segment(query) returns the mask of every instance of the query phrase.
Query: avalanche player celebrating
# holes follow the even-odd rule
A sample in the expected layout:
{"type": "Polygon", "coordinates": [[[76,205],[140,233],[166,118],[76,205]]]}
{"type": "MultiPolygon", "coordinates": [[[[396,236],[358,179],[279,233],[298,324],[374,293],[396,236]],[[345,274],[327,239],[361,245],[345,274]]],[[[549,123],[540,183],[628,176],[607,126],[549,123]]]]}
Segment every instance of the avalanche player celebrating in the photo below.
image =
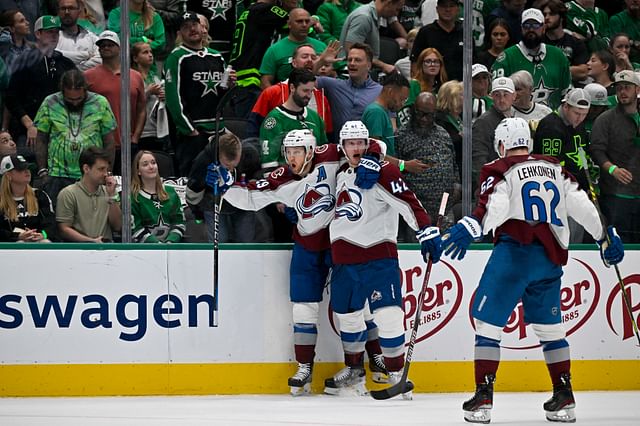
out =
{"type": "Polygon", "coordinates": [[[570,381],[570,355],[561,316],[560,297],[562,266],[567,263],[569,238],[568,217],[572,217],[586,229],[598,242],[605,266],[615,264],[622,260],[624,253],[623,245],[614,228],[603,229],[597,210],[584,191],[580,190],[574,177],[567,172],[555,158],[530,154],[533,146],[527,122],[521,118],[505,118],[495,130],[494,147],[500,158],[483,166],[480,175],[480,195],[472,216],[465,216],[442,236],[445,254],[462,260],[470,243],[485,234],[494,231],[494,248],[480,280],[471,309],[476,329],[474,362],[476,387],[475,395],[463,404],[464,417],[468,422],[489,423],[493,397],[493,386],[500,358],[501,333],[518,301],[522,300],[526,323],[530,324],[539,338],[553,386],[553,396],[543,404],[547,420],[561,422],[575,422],[575,403],[570,381]],[[612,244],[606,245],[606,232],[609,236],[612,244]]]}
{"type": "MultiPolygon", "coordinates": [[[[225,193],[225,200],[238,208],[246,210],[258,210],[275,202],[281,202],[294,208],[288,207],[285,213],[289,219],[296,223],[293,236],[294,244],[290,269],[290,297],[293,304],[294,349],[299,371],[287,381],[293,396],[309,393],[316,345],[319,304],[331,265],[328,225],[334,217],[336,174],[340,164],[344,163],[344,157],[335,144],[329,144],[316,147],[316,140],[310,130],[292,130],[283,138],[282,149],[287,165],[277,168],[265,179],[250,182],[245,188],[239,185],[231,186],[225,193]]],[[[362,189],[371,187],[377,180],[380,166],[376,158],[372,158],[366,165],[358,168],[359,184],[362,189]]],[[[385,372],[380,354],[380,365],[375,366],[379,375],[385,372]]],[[[220,182],[216,175],[207,180],[213,184],[220,182]]],[[[380,145],[375,145],[379,156],[380,145]]],[[[220,175],[226,175],[222,169],[220,175]]]]}
{"type": "Polygon", "coordinates": [[[355,128],[351,129],[345,124],[340,134],[340,144],[349,163],[341,166],[337,177],[335,217],[330,225],[331,251],[334,264],[331,281],[331,307],[338,317],[346,367],[325,381],[325,392],[331,394],[353,393],[360,394],[366,393],[363,363],[366,333],[365,312],[368,304],[378,327],[384,362],[389,373],[389,383],[395,384],[400,381],[404,364],[404,317],[396,239],[400,213],[411,228],[417,231],[417,237],[421,244],[423,257],[430,256],[434,263],[439,261],[441,250],[439,229],[432,226],[429,216],[413,193],[408,189],[397,166],[387,162],[382,162],[379,179],[371,189],[363,190],[358,185],[358,169],[371,160],[369,150],[369,140],[355,128]]]}

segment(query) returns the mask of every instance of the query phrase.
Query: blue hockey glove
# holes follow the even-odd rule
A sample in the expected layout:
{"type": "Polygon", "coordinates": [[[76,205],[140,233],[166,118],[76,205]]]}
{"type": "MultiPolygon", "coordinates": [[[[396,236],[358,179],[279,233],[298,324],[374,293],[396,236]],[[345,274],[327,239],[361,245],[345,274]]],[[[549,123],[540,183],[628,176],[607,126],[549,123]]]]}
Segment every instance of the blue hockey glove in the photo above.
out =
{"type": "Polygon", "coordinates": [[[380,173],[380,163],[376,157],[372,155],[365,155],[360,159],[359,164],[356,168],[356,173],[355,184],[362,189],[371,189],[378,181],[380,173]]]}
{"type": "Polygon", "coordinates": [[[457,258],[462,261],[471,242],[479,240],[482,236],[482,226],[473,216],[465,216],[445,232],[442,238],[445,255],[449,256],[454,260],[457,258]]]}
{"type": "Polygon", "coordinates": [[[615,265],[622,261],[624,254],[624,249],[622,241],[618,235],[615,227],[609,226],[607,229],[607,233],[611,244],[607,243],[607,238],[604,238],[596,243],[599,245],[601,257],[605,266],[615,265]]]}
{"type": "Polygon", "coordinates": [[[205,180],[206,185],[213,189],[215,194],[216,191],[222,194],[225,192],[233,185],[234,181],[233,175],[224,167],[215,163],[210,163],[207,169],[205,180]]]}
{"type": "Polygon", "coordinates": [[[424,261],[427,263],[430,257],[433,263],[437,263],[440,259],[442,252],[442,243],[440,233],[438,228],[434,226],[425,226],[416,232],[416,237],[421,245],[421,251],[424,261]]]}
{"type": "Polygon", "coordinates": [[[297,224],[298,221],[298,217],[297,213],[295,209],[291,207],[285,207],[284,212],[284,214],[287,220],[293,224],[297,224]]]}

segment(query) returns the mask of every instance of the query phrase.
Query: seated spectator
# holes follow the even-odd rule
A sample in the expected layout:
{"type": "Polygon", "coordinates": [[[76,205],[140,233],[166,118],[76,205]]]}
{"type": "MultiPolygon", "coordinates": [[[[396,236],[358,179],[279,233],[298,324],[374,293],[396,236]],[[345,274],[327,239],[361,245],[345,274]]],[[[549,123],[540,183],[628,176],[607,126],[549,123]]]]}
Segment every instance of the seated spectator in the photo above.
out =
{"type": "Polygon", "coordinates": [[[498,56],[510,45],[511,35],[510,28],[506,20],[502,18],[494,18],[486,27],[486,33],[484,38],[485,42],[485,48],[477,53],[475,62],[479,63],[490,69],[498,56]]]}
{"type": "Polygon", "coordinates": [[[101,63],[101,59],[96,42],[98,38],[96,34],[87,30],[79,24],[80,8],[80,0],[58,0],[58,16],[60,20],[61,26],[57,48],[64,56],[72,60],[79,70],[84,71],[101,63]]]}
{"type": "Polygon", "coordinates": [[[631,49],[631,44],[629,36],[625,33],[618,33],[611,37],[609,47],[614,57],[616,66],[615,73],[624,70],[629,70],[640,71],[640,64],[630,62],[629,56],[631,49]]]}
{"type": "MultiPolygon", "coordinates": [[[[247,137],[258,137],[262,123],[267,114],[276,107],[283,104],[289,97],[289,84],[287,79],[263,90],[250,113],[247,137]]],[[[331,111],[328,99],[325,94],[324,90],[315,88],[313,92],[313,96],[308,105],[312,110],[316,111],[325,124],[327,134],[331,135],[333,131],[331,111]]],[[[303,44],[296,47],[292,57],[291,64],[293,69],[305,69],[312,70],[317,57],[315,50],[311,45],[303,44]]]]}
{"type": "Polygon", "coordinates": [[[616,69],[615,60],[612,54],[607,50],[602,50],[592,53],[588,63],[588,75],[594,82],[604,86],[607,90],[609,96],[615,95],[614,76],[616,69]]]}
{"type": "MultiPolygon", "coordinates": [[[[450,136],[446,130],[435,123],[434,119],[436,111],[436,98],[431,92],[423,92],[418,95],[415,102],[411,107],[410,118],[407,124],[400,128],[396,137],[396,153],[399,159],[415,158],[428,165],[427,169],[420,173],[404,173],[403,178],[417,197],[428,211],[438,211],[441,196],[444,191],[452,194],[448,202],[446,215],[450,216],[450,208],[460,197],[460,186],[459,171],[456,165],[455,150],[450,136]]],[[[406,242],[415,242],[415,232],[405,225],[400,228],[399,236],[406,242]]]]}
{"type": "Polygon", "coordinates": [[[35,49],[31,49],[21,55],[19,61],[15,63],[15,70],[12,74],[6,94],[6,105],[12,117],[10,123],[4,123],[3,128],[8,128],[17,143],[19,150],[26,148],[33,151],[35,149],[37,130],[33,121],[35,116],[45,97],[58,91],[60,87],[60,79],[65,72],[76,68],[74,63],[55,49],[58,44],[60,24],[56,16],[44,15],[37,19],[34,26],[34,30],[37,40],[35,49]]]}
{"type": "Polygon", "coordinates": [[[411,80],[412,70],[412,66],[410,58],[410,53],[413,47],[413,44],[417,35],[419,28],[412,28],[407,34],[407,55],[403,58],[399,59],[394,65],[397,71],[401,73],[407,80],[411,80]]]}
{"type": "Polygon", "coordinates": [[[387,146],[387,155],[395,156],[394,129],[390,117],[390,113],[396,113],[405,104],[409,91],[409,82],[400,74],[396,72],[389,75],[385,78],[382,91],[375,101],[365,108],[362,117],[362,121],[369,131],[370,137],[384,142],[387,146]]]}
{"type": "Polygon", "coordinates": [[[537,102],[533,102],[533,79],[531,75],[528,71],[523,70],[513,73],[510,77],[514,84],[516,95],[513,105],[515,111],[513,116],[523,118],[528,122],[531,132],[532,137],[534,137],[538,123],[545,117],[552,112],[552,109],[545,105],[537,102]]]}
{"type": "Polygon", "coordinates": [[[285,163],[281,148],[281,144],[284,137],[289,131],[299,129],[309,129],[316,138],[318,146],[328,142],[323,121],[317,113],[307,106],[313,97],[316,79],[312,72],[307,69],[298,68],[291,71],[288,82],[289,88],[289,96],[285,102],[268,113],[260,129],[260,140],[263,141],[262,167],[266,169],[273,169],[285,163]]]}
{"type": "Polygon", "coordinates": [[[79,158],[79,164],[82,174],[81,179],[72,185],[65,187],[58,195],[56,213],[60,237],[65,241],[78,242],[92,242],[99,243],[112,241],[112,231],[121,231],[122,221],[122,213],[120,207],[120,200],[116,190],[116,181],[109,171],[109,165],[110,155],[106,150],[92,146],[82,151],[79,158]]]}
{"type": "Polygon", "coordinates": [[[2,131],[0,134],[0,158],[10,155],[15,155],[17,152],[17,147],[11,135],[7,131],[2,131]]]}
{"type": "MultiPolygon", "coordinates": [[[[597,83],[589,83],[583,89],[589,94],[591,101],[591,106],[585,122],[585,129],[587,133],[589,142],[590,140],[591,132],[595,119],[604,112],[609,109],[609,103],[607,91],[603,86],[597,83]]],[[[2,136],[0,133],[0,143],[2,136]]],[[[597,182],[597,179],[593,180],[597,182]]]]}
{"type": "Polygon", "coordinates": [[[140,73],[144,81],[145,88],[146,108],[146,120],[138,144],[138,149],[143,150],[154,150],[167,151],[170,146],[168,119],[165,101],[164,83],[153,70],[153,65],[154,57],[149,43],[139,42],[131,46],[131,64],[132,68],[140,73]]]}
{"type": "MultiPolygon", "coordinates": [[[[162,55],[166,42],[164,25],[160,16],[154,9],[147,0],[129,0],[129,24],[130,30],[129,41],[130,45],[139,42],[149,43],[155,55],[162,55]]],[[[114,32],[120,36],[121,32],[120,18],[121,14],[121,7],[115,7],[109,14],[108,18],[107,29],[114,32]]]]}
{"type": "Polygon", "coordinates": [[[53,208],[49,197],[44,191],[30,187],[31,174],[28,162],[21,156],[17,155],[3,156],[0,162],[0,242],[50,242],[55,234],[55,224],[53,208]]]}
{"type": "Polygon", "coordinates": [[[311,26],[311,17],[307,11],[297,7],[289,12],[289,35],[269,47],[265,53],[260,66],[261,80],[261,87],[264,89],[278,82],[285,80],[292,70],[291,58],[297,46],[304,44],[311,44],[317,53],[321,53],[326,49],[326,45],[320,41],[309,37],[308,33],[311,26]]]}
{"type": "Polygon", "coordinates": [[[507,47],[517,44],[522,38],[522,34],[520,30],[521,22],[521,16],[527,2],[524,0],[502,0],[501,4],[493,10],[485,20],[486,21],[491,22],[496,19],[501,18],[507,23],[509,29],[510,37],[509,43],[507,47]]]}
{"type": "Polygon", "coordinates": [[[472,87],[473,97],[472,120],[474,120],[482,115],[493,103],[492,99],[488,96],[490,79],[490,73],[484,65],[477,63],[472,65],[472,87]]]}
{"type": "Polygon", "coordinates": [[[37,131],[37,140],[36,155],[38,167],[38,176],[43,179],[42,186],[53,199],[57,201],[57,196],[61,189],[75,182],[82,175],[79,162],[80,153],[89,147],[94,146],[103,148],[113,156],[114,140],[113,132],[116,127],[115,117],[106,98],[98,94],[88,91],[84,75],[76,69],[64,73],[60,85],[62,90],[47,97],[38,111],[34,121],[37,131]]]}
{"type": "Polygon", "coordinates": [[[463,86],[462,83],[456,80],[450,80],[442,85],[437,98],[435,123],[445,129],[449,134],[455,150],[455,160],[457,169],[461,171],[462,163],[462,129],[463,86]]]}
{"type": "Polygon", "coordinates": [[[434,48],[426,48],[420,54],[416,62],[416,66],[411,85],[410,96],[408,100],[409,105],[413,102],[418,93],[426,91],[437,95],[440,87],[444,83],[448,80],[448,74],[443,64],[444,60],[442,56],[438,50],[434,48]]]}
{"type": "Polygon", "coordinates": [[[133,221],[132,238],[134,242],[149,243],[177,243],[181,241],[186,229],[185,218],[181,202],[174,188],[170,186],[163,186],[154,154],[150,151],[142,150],[137,153],[133,161],[131,189],[131,212],[133,221]]]}
{"type": "Polygon", "coordinates": [[[0,27],[2,30],[0,33],[0,56],[5,62],[11,74],[14,71],[15,63],[22,53],[35,47],[33,43],[27,38],[31,34],[30,23],[20,11],[16,9],[9,9],[0,13],[0,27]]]}

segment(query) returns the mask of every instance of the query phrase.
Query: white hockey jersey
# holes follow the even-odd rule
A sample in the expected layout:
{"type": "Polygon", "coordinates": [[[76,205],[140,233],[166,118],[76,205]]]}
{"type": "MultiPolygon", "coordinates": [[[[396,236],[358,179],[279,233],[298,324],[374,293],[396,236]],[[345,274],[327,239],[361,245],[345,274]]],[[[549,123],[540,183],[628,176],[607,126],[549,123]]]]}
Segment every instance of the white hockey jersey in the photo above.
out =
{"type": "Polygon", "coordinates": [[[333,261],[337,264],[348,264],[363,263],[373,260],[397,257],[396,239],[398,230],[399,213],[414,231],[431,224],[429,216],[417,198],[405,183],[397,166],[383,161],[378,182],[373,188],[366,190],[358,188],[355,184],[356,171],[346,164],[340,168],[337,179],[335,218],[329,226],[333,261]]]}
{"type": "Polygon", "coordinates": [[[603,237],[603,229],[596,209],[584,191],[580,190],[574,177],[563,168],[555,158],[534,154],[513,156],[496,160],[483,166],[480,177],[480,196],[473,215],[482,223],[484,234],[494,231],[494,239],[505,233],[525,245],[536,240],[543,244],[551,260],[560,265],[566,264],[569,241],[569,231],[568,216],[580,223],[597,241],[603,237]]]}

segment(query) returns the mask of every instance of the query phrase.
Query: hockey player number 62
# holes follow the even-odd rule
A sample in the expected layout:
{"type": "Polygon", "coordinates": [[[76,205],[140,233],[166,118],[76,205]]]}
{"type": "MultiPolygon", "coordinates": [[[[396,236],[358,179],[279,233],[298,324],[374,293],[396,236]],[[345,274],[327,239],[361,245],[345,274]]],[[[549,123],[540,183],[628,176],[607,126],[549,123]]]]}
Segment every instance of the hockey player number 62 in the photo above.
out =
{"type": "Polygon", "coordinates": [[[548,206],[546,200],[540,196],[541,190],[541,186],[539,182],[532,181],[524,184],[522,188],[522,194],[524,214],[525,220],[531,221],[546,222],[558,226],[564,226],[555,212],[560,200],[560,196],[559,191],[555,184],[551,181],[546,181],[542,187],[545,192],[551,192],[553,196],[548,206]]]}

